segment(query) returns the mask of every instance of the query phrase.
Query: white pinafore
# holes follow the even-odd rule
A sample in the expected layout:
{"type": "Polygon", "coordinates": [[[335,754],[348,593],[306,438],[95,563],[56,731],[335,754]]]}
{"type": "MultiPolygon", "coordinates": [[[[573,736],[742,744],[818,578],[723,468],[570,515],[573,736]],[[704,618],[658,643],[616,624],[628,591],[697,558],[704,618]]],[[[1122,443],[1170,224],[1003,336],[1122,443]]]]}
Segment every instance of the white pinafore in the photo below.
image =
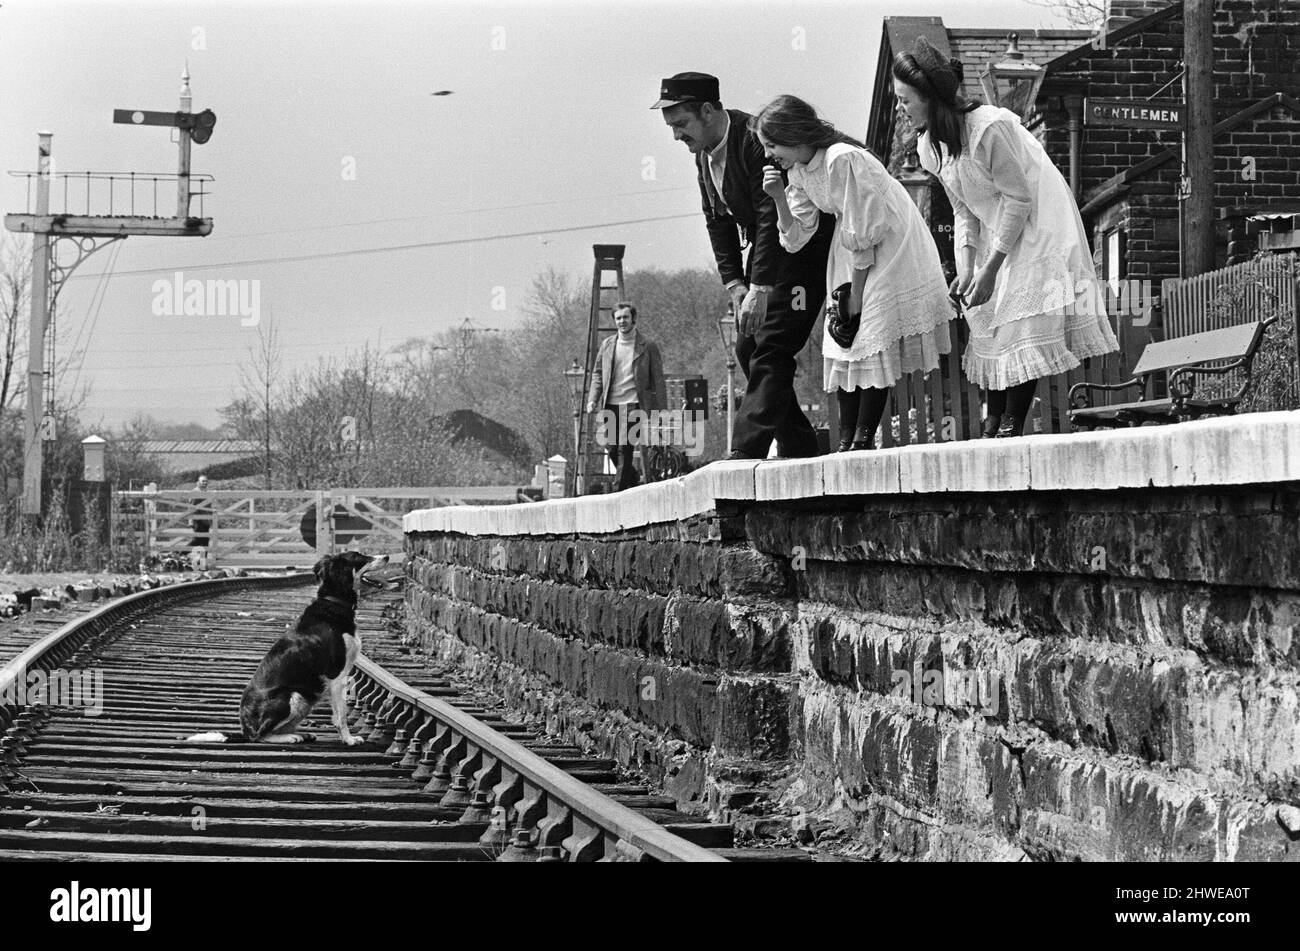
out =
{"type": "Polygon", "coordinates": [[[1015,112],[983,104],[965,114],[966,147],[955,161],[941,145],[942,162],[937,163],[928,133],[921,134],[917,148],[923,167],[940,178],[954,208],[954,248],[974,247],[977,271],[994,249],[1007,253],[989,302],[964,310],[971,334],[962,365],[966,376],[980,387],[998,390],[1078,367],[1082,359],[1118,350],[1118,343],[1110,324],[1079,210],[1066,182],[1035,137],[1023,127],[1015,112]]]}
{"type": "Polygon", "coordinates": [[[826,331],[823,338],[824,390],[891,387],[907,373],[937,369],[940,355],[951,351],[948,323],[954,316],[936,245],[919,211],[905,189],[870,152],[847,143],[837,143],[816,152],[807,164],[790,167],[786,195],[793,219],[791,228],[779,234],[784,248],[796,252],[815,234],[820,212],[836,215],[836,227],[827,264],[827,306],[833,306],[829,292],[852,279],[853,269],[869,268],[864,287],[861,325],[849,348],[841,348],[826,331]]]}

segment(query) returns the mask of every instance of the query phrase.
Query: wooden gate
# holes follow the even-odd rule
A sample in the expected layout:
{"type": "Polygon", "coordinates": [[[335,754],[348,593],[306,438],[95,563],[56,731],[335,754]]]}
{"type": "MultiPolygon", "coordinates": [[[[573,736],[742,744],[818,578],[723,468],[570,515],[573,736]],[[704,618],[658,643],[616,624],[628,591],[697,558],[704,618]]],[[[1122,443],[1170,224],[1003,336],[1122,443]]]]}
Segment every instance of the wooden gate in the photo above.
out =
{"type": "Polygon", "coordinates": [[[152,556],[178,555],[188,562],[196,551],[206,548],[207,567],[305,567],[321,555],[352,548],[375,554],[400,552],[403,544],[402,517],[412,509],[462,504],[514,502],[517,490],[514,486],[476,487],[358,488],[313,491],[179,490],[115,492],[114,535],[120,541],[131,539],[152,556]]]}

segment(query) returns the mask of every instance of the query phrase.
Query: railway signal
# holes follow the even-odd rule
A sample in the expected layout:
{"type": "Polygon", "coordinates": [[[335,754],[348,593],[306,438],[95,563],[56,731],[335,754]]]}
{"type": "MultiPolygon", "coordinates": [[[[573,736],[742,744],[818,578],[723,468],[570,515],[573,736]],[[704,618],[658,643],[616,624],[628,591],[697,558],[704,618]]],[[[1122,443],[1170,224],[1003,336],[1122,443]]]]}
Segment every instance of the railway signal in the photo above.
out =
{"type": "Polygon", "coordinates": [[[173,217],[160,217],[157,212],[157,183],[174,178],[166,174],[132,173],[53,173],[52,132],[38,132],[38,163],[35,173],[14,173],[28,178],[29,206],[22,214],[6,214],[5,226],[9,231],[33,234],[33,259],[29,331],[27,408],[24,431],[23,487],[20,512],[31,521],[38,521],[42,513],[43,440],[54,439],[52,347],[47,357],[47,333],[53,325],[59,292],[71,273],[94,252],[129,235],[180,236],[205,236],[212,231],[212,219],[190,215],[191,196],[203,196],[202,184],[211,180],[210,176],[197,176],[201,191],[192,191],[193,176],[190,170],[190,143],[205,144],[210,138],[217,120],[211,109],[192,114],[188,67],[183,73],[179,110],[172,112],[118,109],[114,113],[114,123],[169,126],[187,133],[178,138],[179,160],[176,176],[176,209],[173,217]],[[138,187],[153,182],[153,215],[134,214],[138,187]],[[68,183],[85,183],[86,206],[82,215],[67,206],[68,183]],[[51,214],[50,204],[52,180],[63,178],[65,205],[60,214],[51,214]],[[107,214],[93,214],[90,197],[93,185],[107,190],[107,214]],[[122,196],[129,195],[129,215],[115,215],[115,203],[128,201],[122,196]],[[60,262],[59,250],[67,249],[70,263],[60,262]],[[34,184],[35,208],[29,204],[34,184]]]}
{"type": "Polygon", "coordinates": [[[152,125],[174,127],[186,132],[196,144],[204,144],[209,140],[216,121],[215,113],[208,109],[196,114],[184,112],[169,112],[117,109],[114,113],[113,120],[115,124],[152,125]]]}

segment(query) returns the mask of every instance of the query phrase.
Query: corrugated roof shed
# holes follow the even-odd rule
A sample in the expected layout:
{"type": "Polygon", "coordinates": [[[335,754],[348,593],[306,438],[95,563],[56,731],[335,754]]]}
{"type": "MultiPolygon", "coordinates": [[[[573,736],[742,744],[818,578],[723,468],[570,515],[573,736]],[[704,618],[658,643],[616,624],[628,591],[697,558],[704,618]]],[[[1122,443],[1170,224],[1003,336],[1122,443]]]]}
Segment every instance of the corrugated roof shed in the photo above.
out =
{"type": "Polygon", "coordinates": [[[160,454],[185,453],[217,453],[221,454],[240,453],[255,453],[262,450],[262,445],[254,441],[244,440],[224,439],[220,440],[146,440],[141,443],[141,452],[160,454]]]}

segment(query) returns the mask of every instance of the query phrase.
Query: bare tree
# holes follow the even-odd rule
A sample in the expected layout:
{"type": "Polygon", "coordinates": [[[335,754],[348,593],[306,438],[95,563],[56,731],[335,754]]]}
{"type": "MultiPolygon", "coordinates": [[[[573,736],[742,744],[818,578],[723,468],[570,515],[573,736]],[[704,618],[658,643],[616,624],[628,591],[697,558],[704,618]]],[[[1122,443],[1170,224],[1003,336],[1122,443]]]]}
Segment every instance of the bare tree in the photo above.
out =
{"type": "MultiPolygon", "coordinates": [[[[22,474],[24,430],[22,405],[27,394],[26,375],[28,350],[26,338],[30,319],[32,262],[30,245],[15,236],[5,236],[0,242],[0,510],[6,509],[14,497],[11,482],[22,474]]],[[[81,385],[65,396],[61,394],[45,408],[45,413],[55,418],[56,444],[45,450],[47,459],[45,481],[54,486],[63,458],[62,438],[65,430],[79,431],[78,413],[84,405],[89,392],[89,385],[81,385]]],[[[62,381],[73,361],[72,356],[57,348],[59,355],[53,367],[45,367],[56,382],[62,381]]],[[[79,462],[71,463],[80,472],[79,462]]],[[[80,452],[79,442],[74,451],[80,452]]],[[[57,329],[47,333],[59,334],[57,329]]]]}
{"type": "Polygon", "coordinates": [[[551,269],[535,278],[523,323],[511,336],[510,373],[512,386],[501,402],[487,408],[487,414],[514,428],[546,457],[556,453],[571,454],[573,438],[571,405],[563,372],[574,359],[584,360],[590,303],[589,293],[579,289],[570,276],[551,269]]]}
{"type": "Polygon", "coordinates": [[[411,338],[394,348],[389,355],[394,367],[394,398],[408,402],[418,414],[431,416],[441,414],[457,407],[451,402],[453,398],[449,386],[455,373],[455,351],[450,345],[433,338],[411,338]]]}
{"type": "Polygon", "coordinates": [[[233,399],[231,403],[217,410],[222,419],[221,433],[227,438],[246,440],[258,439],[260,428],[256,401],[249,398],[246,393],[233,399]]]}
{"type": "Polygon", "coordinates": [[[144,446],[147,441],[158,437],[159,428],[162,424],[147,414],[137,413],[110,438],[107,460],[109,480],[119,489],[134,489],[136,485],[162,481],[163,471],[160,462],[145,453],[144,446]]]}
{"type": "Polygon", "coordinates": [[[232,405],[221,412],[229,424],[233,419],[226,411],[232,411],[247,424],[251,419],[256,419],[264,450],[266,489],[272,488],[272,421],[274,410],[274,390],[282,372],[283,352],[276,327],[268,314],[266,319],[258,324],[258,338],[256,344],[249,347],[249,363],[240,367],[240,381],[242,392],[232,405]]]}
{"type": "Polygon", "coordinates": [[[24,354],[21,345],[26,318],[30,310],[31,252],[15,237],[7,235],[0,244],[0,414],[17,402],[24,388],[22,374],[17,372],[16,365],[24,354]]]}
{"type": "Polygon", "coordinates": [[[31,252],[16,236],[6,236],[0,244],[0,530],[7,530],[13,483],[21,472],[23,436],[20,402],[25,391],[25,378],[20,366],[27,364],[24,342],[30,303],[31,252]]]}

